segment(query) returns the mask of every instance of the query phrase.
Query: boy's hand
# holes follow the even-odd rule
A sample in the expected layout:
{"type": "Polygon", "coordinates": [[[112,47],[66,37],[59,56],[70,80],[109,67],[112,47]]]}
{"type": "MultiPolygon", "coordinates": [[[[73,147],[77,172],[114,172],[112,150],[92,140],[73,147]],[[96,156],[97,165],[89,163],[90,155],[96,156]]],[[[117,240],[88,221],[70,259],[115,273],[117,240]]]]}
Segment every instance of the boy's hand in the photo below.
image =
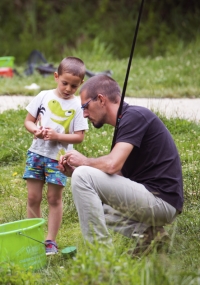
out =
{"type": "Polygon", "coordinates": [[[47,140],[57,140],[58,136],[58,133],[53,129],[47,127],[47,129],[46,127],[43,131],[44,137],[45,142],[47,140]]]}
{"type": "Polygon", "coordinates": [[[43,128],[44,127],[39,127],[41,128],[36,128],[38,129],[34,130],[34,134],[35,138],[44,139],[43,128]]]}

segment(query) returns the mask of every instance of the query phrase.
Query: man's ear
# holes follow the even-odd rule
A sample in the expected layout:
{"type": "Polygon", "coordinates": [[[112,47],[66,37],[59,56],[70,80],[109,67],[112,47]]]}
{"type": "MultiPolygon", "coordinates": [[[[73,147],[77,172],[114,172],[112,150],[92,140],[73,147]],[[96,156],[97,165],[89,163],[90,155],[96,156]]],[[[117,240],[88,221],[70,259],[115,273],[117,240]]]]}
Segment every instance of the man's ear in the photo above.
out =
{"type": "Polygon", "coordinates": [[[99,100],[102,105],[105,105],[105,96],[99,93],[98,96],[99,100]]]}

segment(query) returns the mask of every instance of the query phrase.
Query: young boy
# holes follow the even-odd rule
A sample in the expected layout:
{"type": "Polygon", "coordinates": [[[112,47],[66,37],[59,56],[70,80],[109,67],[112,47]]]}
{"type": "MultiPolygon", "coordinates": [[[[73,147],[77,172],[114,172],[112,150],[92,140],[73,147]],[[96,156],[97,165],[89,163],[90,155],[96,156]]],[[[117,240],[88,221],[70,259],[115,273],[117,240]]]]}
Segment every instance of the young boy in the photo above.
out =
{"type": "Polygon", "coordinates": [[[55,241],[62,219],[62,193],[66,183],[66,176],[57,169],[58,161],[61,155],[73,148],[73,144],[82,142],[84,138],[84,131],[88,129],[88,124],[86,119],[84,119],[80,103],[74,94],[83,81],[85,73],[85,65],[81,59],[74,57],[67,57],[62,60],[58,68],[58,71],[53,74],[57,83],[57,89],[41,91],[30,103],[26,108],[28,112],[24,123],[27,130],[34,135],[33,141],[27,153],[27,157],[26,166],[23,178],[27,180],[28,197],[27,206],[27,214],[28,218],[32,218],[41,217],[41,211],[40,206],[42,199],[42,192],[45,182],[47,183],[47,199],[49,207],[48,224],[48,232],[45,243],[47,255],[58,253],[57,245],[55,241]]]}

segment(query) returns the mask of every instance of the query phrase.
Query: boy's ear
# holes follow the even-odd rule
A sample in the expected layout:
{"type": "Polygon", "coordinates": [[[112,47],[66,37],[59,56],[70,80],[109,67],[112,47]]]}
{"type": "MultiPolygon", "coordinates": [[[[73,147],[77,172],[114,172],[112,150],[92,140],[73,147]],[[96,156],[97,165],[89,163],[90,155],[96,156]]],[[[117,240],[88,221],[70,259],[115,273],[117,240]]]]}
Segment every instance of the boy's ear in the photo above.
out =
{"type": "Polygon", "coordinates": [[[57,82],[58,77],[59,77],[57,72],[54,72],[54,78],[57,82]]]}
{"type": "Polygon", "coordinates": [[[84,82],[84,80],[82,80],[80,85],[82,85],[84,82]]]}

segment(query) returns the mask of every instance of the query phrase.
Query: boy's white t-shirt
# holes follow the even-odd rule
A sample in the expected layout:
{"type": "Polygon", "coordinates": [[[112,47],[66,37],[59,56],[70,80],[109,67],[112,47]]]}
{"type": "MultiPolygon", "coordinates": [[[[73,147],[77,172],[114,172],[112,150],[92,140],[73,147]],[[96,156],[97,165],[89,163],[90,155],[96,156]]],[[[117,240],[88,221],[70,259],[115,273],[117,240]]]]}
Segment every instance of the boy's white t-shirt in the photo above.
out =
{"type": "MultiPolygon", "coordinates": [[[[83,116],[83,111],[81,108],[80,101],[75,96],[71,99],[66,100],[58,97],[55,93],[55,89],[51,90],[41,91],[29,104],[26,109],[32,116],[36,118],[36,126],[48,127],[54,129],[57,133],[70,134],[74,133],[75,131],[88,130],[88,124],[87,120],[83,116]]],[[[69,144],[64,142],[52,141],[45,141],[42,139],[34,138],[32,143],[29,149],[30,151],[52,159],[59,160],[60,156],[61,155],[65,154],[67,150],[73,149],[73,144],[69,144]]]]}

